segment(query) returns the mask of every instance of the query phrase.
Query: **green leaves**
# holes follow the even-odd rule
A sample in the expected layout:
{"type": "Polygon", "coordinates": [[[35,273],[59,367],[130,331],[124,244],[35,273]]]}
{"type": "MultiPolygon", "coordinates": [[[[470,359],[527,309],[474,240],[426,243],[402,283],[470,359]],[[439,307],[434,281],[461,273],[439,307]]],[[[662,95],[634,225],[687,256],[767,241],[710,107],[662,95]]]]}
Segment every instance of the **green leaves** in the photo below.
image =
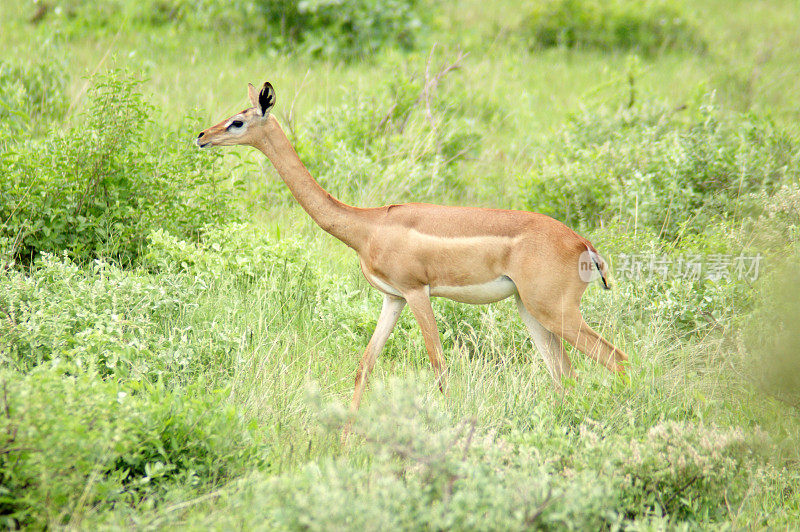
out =
{"type": "Polygon", "coordinates": [[[626,50],[631,49],[650,54],[668,49],[678,49],[703,51],[706,46],[697,26],[690,21],[679,3],[672,0],[642,0],[635,2],[616,0],[549,0],[538,4],[520,26],[527,34],[532,46],[551,47],[555,46],[600,48],[604,50],[621,49],[626,50]]]}
{"type": "Polygon", "coordinates": [[[45,58],[29,64],[21,64],[6,60],[0,60],[0,125],[0,151],[6,142],[10,141],[12,134],[19,134],[24,132],[37,131],[47,126],[50,120],[61,118],[68,106],[67,89],[68,74],[64,64],[52,58],[59,55],[49,43],[41,43],[41,56],[45,58]],[[10,137],[5,139],[4,133],[10,137]]]}
{"type": "Polygon", "coordinates": [[[0,235],[12,241],[10,256],[19,263],[29,263],[42,252],[59,253],[65,250],[76,260],[83,261],[102,256],[127,264],[136,260],[149,233],[156,228],[167,229],[181,236],[196,235],[201,227],[221,221],[235,220],[238,214],[231,201],[230,190],[219,186],[214,155],[202,154],[186,140],[194,129],[187,123],[177,131],[166,131],[155,121],[153,108],[139,92],[142,82],[129,73],[113,71],[95,79],[90,91],[87,111],[76,124],[66,129],[52,128],[41,141],[24,137],[0,158],[0,170],[5,176],[0,182],[0,235]]]}
{"type": "Polygon", "coordinates": [[[666,241],[703,232],[721,222],[736,218],[757,217],[764,207],[763,195],[771,196],[782,183],[796,181],[800,165],[800,142],[765,119],[758,119],[745,115],[725,115],[708,100],[688,109],[689,117],[659,104],[643,103],[631,109],[602,107],[577,113],[552,142],[542,146],[542,161],[532,176],[519,180],[526,208],[550,215],[574,227],[593,228],[612,220],[647,229],[666,241]]]}
{"type": "Polygon", "coordinates": [[[213,31],[257,41],[261,53],[292,52],[299,50],[312,55],[349,61],[368,58],[384,47],[412,49],[428,18],[431,7],[420,0],[268,0],[219,2],[215,0],[145,0],[138,2],[107,0],[101,5],[91,5],[76,0],[65,0],[63,9],[51,10],[44,22],[73,38],[113,33],[122,25],[151,29],[166,26],[183,30],[213,31]]]}
{"type": "Polygon", "coordinates": [[[41,528],[80,520],[82,514],[99,505],[108,508],[120,502],[132,503],[172,485],[216,484],[259,462],[258,431],[251,431],[231,407],[222,403],[224,394],[209,393],[201,383],[182,389],[169,388],[160,383],[127,385],[113,379],[103,380],[93,373],[76,371],[75,366],[65,363],[37,369],[23,377],[4,370],[0,372],[2,391],[0,414],[0,514],[17,524],[41,528]]]}

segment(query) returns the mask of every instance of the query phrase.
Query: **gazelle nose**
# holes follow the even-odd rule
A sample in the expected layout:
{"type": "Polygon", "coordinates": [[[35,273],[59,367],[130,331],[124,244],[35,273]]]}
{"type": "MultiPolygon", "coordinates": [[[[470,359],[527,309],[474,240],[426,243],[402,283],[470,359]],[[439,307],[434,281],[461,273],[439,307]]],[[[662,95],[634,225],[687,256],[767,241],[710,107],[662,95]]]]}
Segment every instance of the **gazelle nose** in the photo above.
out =
{"type": "Polygon", "coordinates": [[[197,138],[199,139],[203,137],[204,133],[205,132],[200,132],[197,138]]]}

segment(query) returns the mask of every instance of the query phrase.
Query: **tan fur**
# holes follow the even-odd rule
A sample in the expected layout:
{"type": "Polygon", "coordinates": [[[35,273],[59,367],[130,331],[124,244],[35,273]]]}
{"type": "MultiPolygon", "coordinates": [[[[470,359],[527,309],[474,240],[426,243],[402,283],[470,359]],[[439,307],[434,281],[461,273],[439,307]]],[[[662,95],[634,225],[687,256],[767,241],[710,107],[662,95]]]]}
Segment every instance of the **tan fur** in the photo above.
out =
{"type": "Polygon", "coordinates": [[[487,299],[486,292],[507,278],[513,282],[521,314],[558,388],[562,376],[574,374],[559,336],[612,371],[622,372],[627,356],[590,328],[584,321],[579,310],[580,299],[587,285],[578,275],[579,256],[588,249],[596,251],[588,241],[558,221],[541,214],[519,211],[443,206],[413,203],[364,209],[347,205],[334,198],[319,186],[302,163],[274,117],[260,109],[256,90],[250,85],[249,96],[255,106],[204,131],[197,139],[200,146],[244,144],[259,148],[273,164],[301,206],[323,229],[342,241],[358,253],[362,270],[370,284],[385,293],[384,305],[373,337],[364,353],[357,376],[351,408],[357,410],[371,370],[406,301],[418,321],[440,389],[446,390],[446,366],[430,299],[439,290],[458,294],[459,300],[481,302],[487,299]],[[246,130],[235,134],[225,128],[234,118],[246,121],[246,130]]]}

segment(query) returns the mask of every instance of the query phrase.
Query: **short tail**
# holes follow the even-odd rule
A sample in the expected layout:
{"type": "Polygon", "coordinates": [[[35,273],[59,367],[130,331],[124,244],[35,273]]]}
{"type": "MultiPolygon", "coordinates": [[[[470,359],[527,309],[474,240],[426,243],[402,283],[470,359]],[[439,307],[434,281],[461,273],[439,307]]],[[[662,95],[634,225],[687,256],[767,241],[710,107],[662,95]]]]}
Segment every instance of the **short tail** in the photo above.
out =
{"type": "Polygon", "coordinates": [[[608,276],[608,272],[606,263],[600,255],[591,246],[587,245],[587,250],[591,259],[596,266],[603,284],[604,289],[608,290],[611,288],[610,284],[610,280],[608,276]]]}

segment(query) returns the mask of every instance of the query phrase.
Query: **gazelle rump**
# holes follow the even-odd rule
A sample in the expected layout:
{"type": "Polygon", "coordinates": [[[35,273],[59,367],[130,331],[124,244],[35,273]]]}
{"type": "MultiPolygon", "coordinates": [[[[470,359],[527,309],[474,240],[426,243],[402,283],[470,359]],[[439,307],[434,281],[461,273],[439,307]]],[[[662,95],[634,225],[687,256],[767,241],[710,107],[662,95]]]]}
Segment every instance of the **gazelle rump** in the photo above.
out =
{"type": "Polygon", "coordinates": [[[606,266],[591,243],[563,224],[547,216],[531,212],[411,203],[373,208],[354,208],[333,198],[313,179],[270,111],[275,103],[275,90],[267,82],[259,92],[249,84],[249,96],[253,106],[200,133],[197,140],[198,146],[250,145],[265,153],[302,207],[320,227],[359,253],[361,270],[369,283],[384,294],[382,309],[372,337],[365,350],[355,380],[351,409],[358,410],[369,374],[406,304],[410,307],[423,334],[425,344],[440,390],[446,391],[446,365],[430,298],[437,295],[466,303],[483,304],[514,296],[521,316],[556,385],[560,389],[562,376],[574,375],[561,338],[612,371],[622,372],[628,356],[586,325],[578,306],[589,281],[578,269],[588,255],[606,287],[606,266]]]}

